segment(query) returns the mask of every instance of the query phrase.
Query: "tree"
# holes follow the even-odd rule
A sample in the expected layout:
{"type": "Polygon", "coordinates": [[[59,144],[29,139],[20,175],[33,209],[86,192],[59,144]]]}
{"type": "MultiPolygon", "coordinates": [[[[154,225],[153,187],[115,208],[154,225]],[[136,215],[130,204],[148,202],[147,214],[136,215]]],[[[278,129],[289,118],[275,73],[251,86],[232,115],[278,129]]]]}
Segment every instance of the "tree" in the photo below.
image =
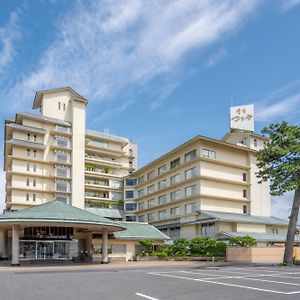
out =
{"type": "Polygon", "coordinates": [[[293,251],[299,211],[300,199],[300,127],[291,125],[284,121],[280,124],[276,123],[270,125],[262,130],[262,134],[266,135],[270,139],[263,149],[258,151],[256,155],[258,161],[257,165],[260,170],[257,174],[257,176],[260,180],[259,182],[270,180],[270,189],[271,195],[282,195],[288,191],[295,191],[293,203],[290,216],[285,249],[284,260],[283,262],[288,265],[293,265],[293,251]]]}

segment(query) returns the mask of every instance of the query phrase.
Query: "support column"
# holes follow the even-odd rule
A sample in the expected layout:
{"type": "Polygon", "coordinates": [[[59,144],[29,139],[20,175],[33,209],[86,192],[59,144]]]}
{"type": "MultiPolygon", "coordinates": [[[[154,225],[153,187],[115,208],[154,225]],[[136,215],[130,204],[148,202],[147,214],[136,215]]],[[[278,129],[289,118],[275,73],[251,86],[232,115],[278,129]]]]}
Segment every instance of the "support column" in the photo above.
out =
{"type": "Polygon", "coordinates": [[[13,225],[12,228],[12,263],[11,261],[12,266],[19,265],[19,225],[13,225]]]}
{"type": "Polygon", "coordinates": [[[105,228],[102,233],[102,259],[101,264],[108,264],[108,232],[105,228]]]}

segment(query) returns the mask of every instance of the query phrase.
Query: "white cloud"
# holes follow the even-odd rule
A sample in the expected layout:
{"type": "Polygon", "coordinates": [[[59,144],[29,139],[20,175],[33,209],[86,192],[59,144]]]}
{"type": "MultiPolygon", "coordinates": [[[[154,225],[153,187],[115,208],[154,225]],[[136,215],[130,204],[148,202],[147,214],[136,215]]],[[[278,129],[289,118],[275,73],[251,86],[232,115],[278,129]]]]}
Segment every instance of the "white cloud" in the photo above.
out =
{"type": "Polygon", "coordinates": [[[291,211],[292,204],[294,195],[294,192],[288,192],[282,196],[274,197],[272,197],[271,205],[272,209],[272,216],[278,217],[287,220],[290,215],[291,211]]]}
{"type": "Polygon", "coordinates": [[[8,21],[4,26],[0,28],[0,74],[4,72],[12,61],[16,51],[14,45],[21,35],[21,31],[18,24],[19,20],[19,17],[17,12],[12,12],[8,21]]]}
{"type": "MultiPolygon", "coordinates": [[[[56,38],[44,52],[37,63],[37,67],[31,74],[24,74],[23,80],[16,82],[6,95],[6,99],[12,98],[17,99],[11,109],[22,106],[24,101],[32,98],[34,92],[39,89],[63,86],[71,86],[93,101],[105,101],[116,97],[131,89],[137,91],[144,88],[155,78],[168,74],[174,73],[179,63],[193,50],[200,50],[225,37],[230,33],[240,28],[245,19],[257,6],[258,0],[226,0],[212,1],[208,0],[170,1],[112,1],[77,2],[57,23],[57,29],[56,38]]],[[[125,101],[123,97],[118,97],[120,102],[125,101]]]]}
{"type": "Polygon", "coordinates": [[[282,0],[281,8],[283,12],[289,11],[290,10],[294,8],[299,5],[300,5],[300,0],[282,0]]]}
{"type": "Polygon", "coordinates": [[[270,104],[269,101],[266,102],[262,104],[258,104],[256,107],[257,112],[255,117],[257,121],[270,121],[277,118],[286,118],[290,119],[294,116],[299,115],[300,111],[300,93],[298,93],[288,97],[283,99],[284,100],[279,101],[274,104],[270,104]]]}

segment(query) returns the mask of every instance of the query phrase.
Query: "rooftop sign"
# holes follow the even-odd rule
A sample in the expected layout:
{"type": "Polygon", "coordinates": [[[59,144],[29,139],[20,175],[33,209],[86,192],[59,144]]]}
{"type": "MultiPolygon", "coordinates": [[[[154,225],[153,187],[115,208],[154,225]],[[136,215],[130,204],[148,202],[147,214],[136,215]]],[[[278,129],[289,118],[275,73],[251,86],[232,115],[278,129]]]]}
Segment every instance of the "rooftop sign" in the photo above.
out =
{"type": "Polygon", "coordinates": [[[251,104],[250,105],[236,106],[230,108],[230,128],[233,129],[240,129],[250,131],[254,131],[254,106],[255,105],[251,104]]]}

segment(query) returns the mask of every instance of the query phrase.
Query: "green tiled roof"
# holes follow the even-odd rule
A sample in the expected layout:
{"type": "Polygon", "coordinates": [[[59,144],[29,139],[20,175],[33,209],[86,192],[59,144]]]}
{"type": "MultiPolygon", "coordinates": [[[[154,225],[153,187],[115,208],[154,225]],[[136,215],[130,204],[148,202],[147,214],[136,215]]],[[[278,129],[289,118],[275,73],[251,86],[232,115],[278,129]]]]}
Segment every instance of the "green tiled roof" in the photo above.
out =
{"type": "Polygon", "coordinates": [[[125,229],[123,225],[105,218],[98,216],[94,214],[78,208],[63,203],[59,201],[54,201],[47,203],[26,209],[14,212],[4,214],[0,216],[0,223],[15,223],[38,222],[42,222],[47,223],[51,222],[60,223],[72,223],[78,224],[112,226],[114,230],[120,230],[125,229]]]}
{"type": "Polygon", "coordinates": [[[201,211],[201,214],[208,216],[208,218],[204,217],[197,220],[201,222],[208,221],[224,221],[231,222],[252,223],[261,224],[280,225],[288,225],[288,222],[284,220],[274,217],[267,217],[250,215],[246,214],[228,213],[223,212],[207,211],[201,211]]]}
{"type": "MultiPolygon", "coordinates": [[[[247,232],[225,232],[221,231],[218,235],[219,237],[223,235],[229,237],[243,237],[248,235],[249,236],[256,239],[259,242],[285,242],[286,240],[286,235],[284,234],[261,233],[247,232]]],[[[296,242],[300,242],[300,236],[296,236],[295,239],[296,242]]]]}
{"type": "Polygon", "coordinates": [[[163,233],[153,226],[147,223],[137,222],[117,222],[126,228],[126,230],[117,232],[114,233],[114,237],[117,239],[124,239],[141,240],[145,239],[158,240],[166,240],[170,239],[168,236],[163,233]]]}
{"type": "Polygon", "coordinates": [[[109,218],[122,219],[122,213],[120,210],[116,209],[112,209],[98,208],[89,207],[85,209],[85,210],[89,212],[97,215],[102,217],[109,218]]]}

